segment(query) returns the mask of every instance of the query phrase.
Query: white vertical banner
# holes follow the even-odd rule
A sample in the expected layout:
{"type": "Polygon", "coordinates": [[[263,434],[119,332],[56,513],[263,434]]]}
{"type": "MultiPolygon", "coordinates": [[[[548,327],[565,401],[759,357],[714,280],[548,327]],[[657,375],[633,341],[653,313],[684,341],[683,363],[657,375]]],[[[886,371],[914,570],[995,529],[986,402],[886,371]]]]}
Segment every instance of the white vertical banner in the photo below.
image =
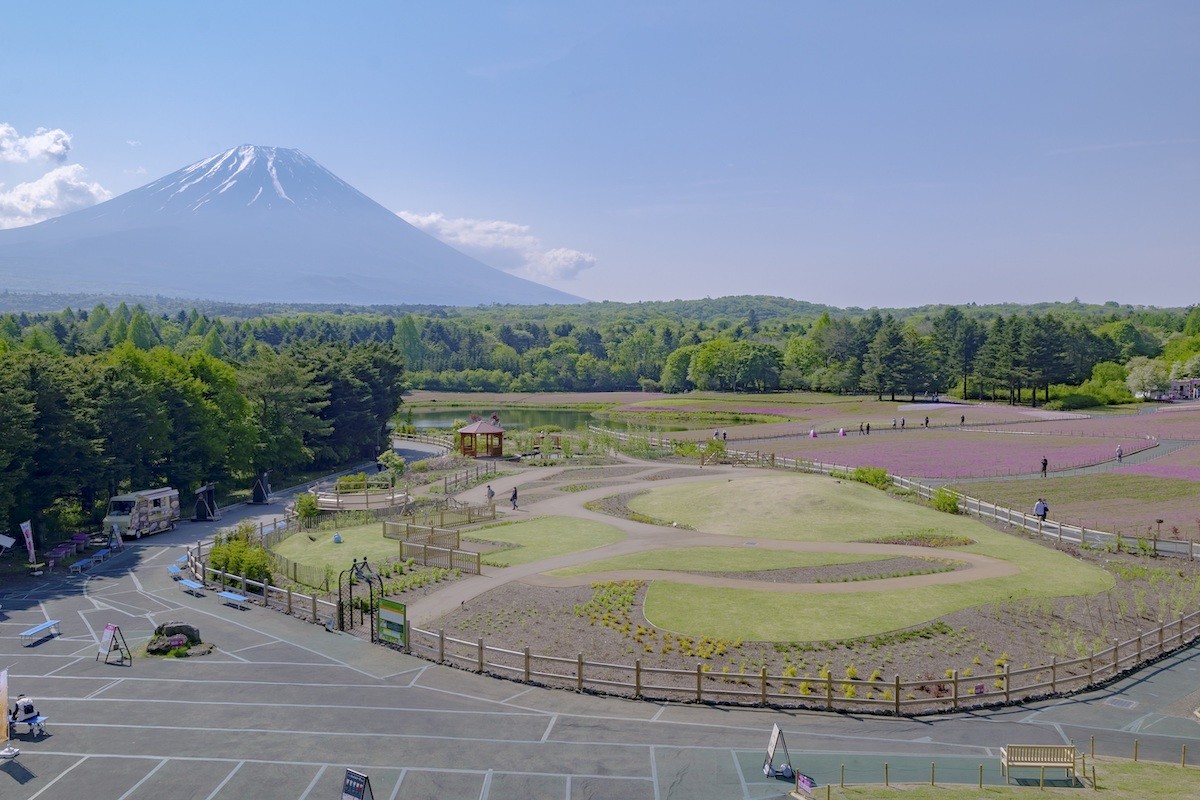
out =
{"type": "Polygon", "coordinates": [[[26,521],[19,524],[23,534],[29,555],[29,563],[36,563],[35,551],[31,521],[26,521]]]}
{"type": "Polygon", "coordinates": [[[0,710],[2,710],[3,718],[0,722],[0,747],[9,741],[9,715],[8,692],[8,677],[7,668],[0,672],[0,710]]]}

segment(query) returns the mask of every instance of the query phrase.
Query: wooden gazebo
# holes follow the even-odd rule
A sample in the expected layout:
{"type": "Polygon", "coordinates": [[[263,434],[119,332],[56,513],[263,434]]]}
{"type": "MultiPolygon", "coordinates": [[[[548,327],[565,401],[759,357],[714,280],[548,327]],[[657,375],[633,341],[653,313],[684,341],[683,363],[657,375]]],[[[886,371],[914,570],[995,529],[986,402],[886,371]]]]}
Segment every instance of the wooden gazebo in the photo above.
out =
{"type": "Polygon", "coordinates": [[[463,456],[478,457],[482,456],[493,457],[501,457],[503,453],[503,443],[504,429],[498,426],[481,420],[472,423],[458,430],[460,441],[460,451],[463,456]]]}

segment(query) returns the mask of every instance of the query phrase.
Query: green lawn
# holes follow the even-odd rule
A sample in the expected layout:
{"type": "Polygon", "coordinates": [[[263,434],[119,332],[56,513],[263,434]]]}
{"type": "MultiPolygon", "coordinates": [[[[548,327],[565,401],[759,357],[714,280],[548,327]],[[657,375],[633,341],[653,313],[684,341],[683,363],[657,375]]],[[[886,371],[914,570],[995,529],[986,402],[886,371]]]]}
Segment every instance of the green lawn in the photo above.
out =
{"type": "Polygon", "coordinates": [[[382,523],[376,523],[339,529],[343,541],[340,545],[333,542],[334,530],[315,531],[293,535],[275,547],[273,551],[295,562],[319,568],[330,567],[336,572],[349,568],[353,560],[366,558],[373,564],[388,559],[397,560],[400,556],[400,543],[395,540],[384,539],[382,532],[382,523]]]}
{"type": "Polygon", "coordinates": [[[751,640],[788,641],[855,638],[921,624],[956,611],[1015,598],[1088,595],[1110,589],[1115,583],[1108,573],[1017,536],[995,531],[969,518],[937,512],[917,504],[905,502],[865,485],[807,475],[770,475],[659,488],[634,499],[630,506],[641,513],[685,523],[701,531],[727,534],[732,537],[813,541],[860,541],[880,536],[921,532],[969,537],[976,544],[945,549],[948,557],[955,551],[976,553],[1011,562],[1021,568],[1018,575],[957,584],[928,586],[898,591],[810,594],[792,594],[706,587],[655,580],[645,598],[645,617],[657,627],[689,635],[751,640]]]}
{"type": "Polygon", "coordinates": [[[547,574],[559,576],[569,576],[592,573],[640,569],[677,570],[700,572],[749,572],[800,567],[813,567],[885,560],[895,557],[890,555],[866,555],[835,553],[798,553],[752,549],[739,549],[712,547],[696,547],[655,550],[607,559],[553,571],[547,574]]]}
{"type": "Polygon", "coordinates": [[[500,524],[471,532],[471,538],[478,541],[501,542],[516,545],[514,549],[491,552],[483,557],[483,563],[497,566],[511,566],[530,563],[570,553],[596,548],[623,540],[626,535],[617,528],[595,521],[564,517],[549,516],[518,522],[500,524]]]}

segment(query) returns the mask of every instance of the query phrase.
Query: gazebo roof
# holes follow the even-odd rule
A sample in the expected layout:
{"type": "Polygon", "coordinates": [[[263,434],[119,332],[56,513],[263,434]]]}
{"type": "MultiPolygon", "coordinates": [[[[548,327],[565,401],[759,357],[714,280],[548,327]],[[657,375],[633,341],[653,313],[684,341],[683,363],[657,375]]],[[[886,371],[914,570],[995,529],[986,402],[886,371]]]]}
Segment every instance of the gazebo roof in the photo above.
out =
{"type": "Polygon", "coordinates": [[[504,429],[481,420],[472,423],[462,428],[458,429],[458,433],[463,434],[500,434],[504,433],[504,429]]]}

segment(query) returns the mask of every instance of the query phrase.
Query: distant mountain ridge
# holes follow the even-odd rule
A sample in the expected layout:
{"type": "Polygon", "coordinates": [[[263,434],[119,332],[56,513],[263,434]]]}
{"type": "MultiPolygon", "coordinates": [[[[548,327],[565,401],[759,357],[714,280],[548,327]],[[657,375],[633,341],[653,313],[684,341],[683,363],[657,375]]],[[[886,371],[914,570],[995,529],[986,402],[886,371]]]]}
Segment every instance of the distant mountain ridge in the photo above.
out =
{"type": "Polygon", "coordinates": [[[296,149],[243,145],[210,157],[98,205],[30,226],[0,231],[0,281],[12,291],[146,295],[208,299],[239,303],[309,303],[449,305],[579,303],[583,299],[484,265],[407,223],[296,149]]]}

